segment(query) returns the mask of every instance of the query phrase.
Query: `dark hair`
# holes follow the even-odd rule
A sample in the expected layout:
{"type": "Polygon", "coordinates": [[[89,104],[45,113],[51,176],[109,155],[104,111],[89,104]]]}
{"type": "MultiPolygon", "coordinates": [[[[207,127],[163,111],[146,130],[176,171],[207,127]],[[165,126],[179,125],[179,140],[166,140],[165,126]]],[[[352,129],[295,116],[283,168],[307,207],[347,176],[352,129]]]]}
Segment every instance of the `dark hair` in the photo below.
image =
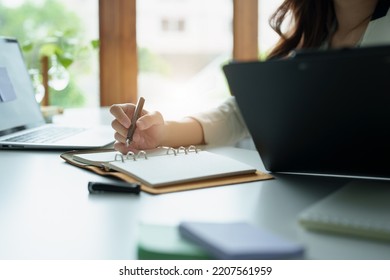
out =
{"type": "Polygon", "coordinates": [[[336,20],[334,9],[333,1],[329,0],[285,0],[279,7],[271,17],[269,21],[270,26],[281,36],[279,40],[268,56],[268,58],[274,58],[285,57],[292,51],[297,48],[318,48],[327,39],[336,20]],[[282,30],[282,25],[288,20],[290,20],[289,29],[284,32],[282,30]]]}

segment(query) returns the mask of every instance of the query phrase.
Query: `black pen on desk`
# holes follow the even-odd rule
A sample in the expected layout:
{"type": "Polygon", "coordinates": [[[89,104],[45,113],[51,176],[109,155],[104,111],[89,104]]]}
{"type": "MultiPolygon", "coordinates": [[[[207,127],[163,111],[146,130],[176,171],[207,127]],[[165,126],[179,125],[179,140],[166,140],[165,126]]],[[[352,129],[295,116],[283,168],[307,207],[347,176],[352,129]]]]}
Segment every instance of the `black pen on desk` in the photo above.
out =
{"type": "Polygon", "coordinates": [[[139,183],[117,182],[89,182],[88,185],[88,189],[90,193],[102,193],[107,192],[126,193],[139,194],[141,189],[141,185],[139,183]]]}
{"type": "Polygon", "coordinates": [[[144,103],[145,103],[145,99],[142,97],[140,97],[136,105],[136,107],[131,120],[131,124],[128,131],[127,135],[126,144],[129,145],[132,141],[133,137],[136,127],[136,123],[139,118],[141,115],[144,103]]]}

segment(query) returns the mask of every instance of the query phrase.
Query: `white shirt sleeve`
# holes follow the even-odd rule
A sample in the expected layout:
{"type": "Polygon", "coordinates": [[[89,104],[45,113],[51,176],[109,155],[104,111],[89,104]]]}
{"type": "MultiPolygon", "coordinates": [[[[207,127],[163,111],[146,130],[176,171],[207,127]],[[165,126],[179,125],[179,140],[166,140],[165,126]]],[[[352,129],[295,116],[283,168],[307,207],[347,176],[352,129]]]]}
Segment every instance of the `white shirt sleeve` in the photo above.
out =
{"type": "Polygon", "coordinates": [[[205,142],[209,145],[231,145],[249,136],[249,133],[240,112],[234,97],[229,97],[226,101],[216,108],[215,108],[190,116],[200,122],[203,128],[205,142]]]}
{"type": "Polygon", "coordinates": [[[362,39],[361,46],[379,45],[386,44],[390,44],[390,9],[389,9],[386,15],[386,16],[376,19],[370,22],[368,26],[362,39]]]}

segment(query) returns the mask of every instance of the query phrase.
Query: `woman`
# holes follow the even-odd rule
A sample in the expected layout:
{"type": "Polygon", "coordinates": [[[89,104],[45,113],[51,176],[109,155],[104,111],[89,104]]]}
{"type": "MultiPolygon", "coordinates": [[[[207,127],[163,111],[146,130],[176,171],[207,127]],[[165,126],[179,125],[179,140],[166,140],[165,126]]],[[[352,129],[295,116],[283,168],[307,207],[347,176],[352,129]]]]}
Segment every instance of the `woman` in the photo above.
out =
{"type": "MultiPolygon", "coordinates": [[[[273,29],[280,35],[280,39],[267,58],[280,58],[288,56],[290,52],[296,49],[315,48],[319,49],[364,46],[382,44],[390,44],[390,0],[285,0],[272,16],[270,22],[273,29]],[[282,24],[287,20],[291,21],[290,28],[282,33],[282,24]]],[[[148,112],[144,110],[137,122],[137,128],[133,138],[133,142],[127,147],[126,142],[127,131],[130,125],[130,119],[134,110],[134,104],[125,104],[113,105],[110,110],[116,119],[111,124],[116,132],[115,136],[116,141],[114,148],[125,154],[129,150],[154,148],[160,145],[176,147],[194,144],[210,144],[215,145],[232,144],[248,136],[248,132],[236,104],[234,97],[231,97],[219,107],[209,111],[200,113],[178,121],[165,121],[159,112],[148,112]]]]}

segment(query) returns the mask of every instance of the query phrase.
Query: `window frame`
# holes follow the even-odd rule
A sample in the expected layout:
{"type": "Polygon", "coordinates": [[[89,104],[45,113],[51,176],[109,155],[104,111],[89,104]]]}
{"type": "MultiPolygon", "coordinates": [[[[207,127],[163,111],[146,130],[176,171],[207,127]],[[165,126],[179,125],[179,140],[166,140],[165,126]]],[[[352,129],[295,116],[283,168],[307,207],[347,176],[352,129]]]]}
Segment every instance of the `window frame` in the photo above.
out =
{"type": "MultiPolygon", "coordinates": [[[[99,0],[99,26],[100,48],[99,58],[100,62],[100,106],[110,106],[113,104],[129,102],[135,103],[138,96],[137,88],[138,70],[138,63],[136,33],[136,0],[99,0]]],[[[258,57],[258,0],[233,0],[233,60],[240,61],[256,60],[258,57]]]]}

